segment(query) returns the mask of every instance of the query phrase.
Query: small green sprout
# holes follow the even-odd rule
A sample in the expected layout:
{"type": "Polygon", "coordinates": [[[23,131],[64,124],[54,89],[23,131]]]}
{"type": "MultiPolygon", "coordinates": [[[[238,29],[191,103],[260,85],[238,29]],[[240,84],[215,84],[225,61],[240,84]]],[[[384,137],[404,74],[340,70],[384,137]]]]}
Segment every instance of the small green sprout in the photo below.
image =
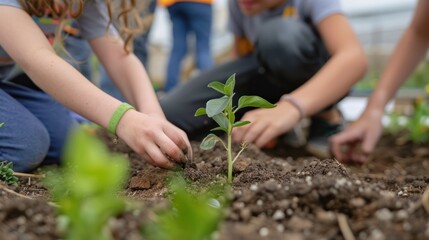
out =
{"type": "Polygon", "coordinates": [[[11,162],[0,162],[0,181],[2,181],[9,185],[14,186],[18,186],[18,179],[14,174],[13,167],[13,163],[11,162]]]}
{"type": "Polygon", "coordinates": [[[168,189],[170,193],[169,197],[170,203],[168,207],[158,211],[152,222],[143,226],[142,233],[144,239],[155,240],[174,240],[178,239],[195,240],[199,240],[212,239],[213,232],[217,230],[224,215],[224,211],[226,204],[226,190],[225,186],[212,186],[205,190],[197,190],[187,183],[183,177],[175,176],[169,182],[168,189]]]}
{"type": "Polygon", "coordinates": [[[409,119],[407,123],[407,128],[409,131],[409,138],[412,142],[417,143],[424,143],[429,141],[429,127],[427,122],[425,121],[429,121],[429,110],[425,103],[422,99],[418,99],[415,105],[414,111],[412,115],[409,119]]]}
{"type": "Polygon", "coordinates": [[[4,122],[0,122],[0,128],[4,126],[4,122]]]}
{"type": "Polygon", "coordinates": [[[396,112],[390,113],[390,122],[386,129],[389,134],[395,135],[401,132],[405,133],[402,140],[410,141],[417,144],[421,144],[429,141],[429,109],[423,98],[417,98],[416,102],[414,106],[414,112],[409,116],[403,116],[396,112]]]}
{"type": "Polygon", "coordinates": [[[111,239],[111,237],[106,229],[106,224],[110,218],[124,210],[125,204],[124,200],[117,195],[122,190],[128,176],[128,163],[125,157],[111,153],[101,141],[84,130],[78,130],[73,133],[66,146],[66,150],[64,158],[64,165],[61,171],[56,171],[48,172],[46,180],[47,185],[59,207],[60,214],[62,214],[59,219],[65,229],[66,239],[70,240],[93,239],[98,239],[102,240],[111,239]]]}
{"type": "Polygon", "coordinates": [[[249,124],[249,121],[235,121],[235,115],[237,111],[246,107],[265,108],[272,108],[276,106],[275,104],[271,104],[266,100],[258,96],[241,96],[238,102],[238,106],[233,106],[233,102],[235,82],[235,73],[228,78],[225,84],[216,81],[209,84],[208,86],[218,92],[225,95],[219,98],[209,100],[206,104],[206,108],[200,108],[195,112],[195,116],[199,116],[206,115],[214,120],[219,126],[211,130],[213,131],[218,130],[225,132],[227,135],[227,144],[220,138],[214,134],[210,134],[204,138],[199,147],[204,150],[209,150],[213,148],[218,141],[222,143],[223,147],[226,149],[228,157],[228,172],[227,179],[228,183],[232,184],[232,173],[233,165],[247,145],[246,143],[243,143],[239,152],[233,159],[232,154],[232,137],[231,135],[233,128],[243,126],[249,124]]]}

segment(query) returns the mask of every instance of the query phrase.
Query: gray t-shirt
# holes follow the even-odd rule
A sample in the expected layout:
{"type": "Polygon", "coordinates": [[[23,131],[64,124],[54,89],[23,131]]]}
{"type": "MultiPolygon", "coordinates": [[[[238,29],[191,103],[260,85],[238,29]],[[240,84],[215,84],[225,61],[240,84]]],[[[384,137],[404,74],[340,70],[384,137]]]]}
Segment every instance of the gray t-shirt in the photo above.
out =
{"type": "Polygon", "coordinates": [[[256,40],[256,34],[264,21],[277,17],[284,17],[288,18],[292,17],[301,21],[310,21],[313,26],[315,26],[328,16],[337,13],[342,13],[339,1],[337,0],[286,0],[284,4],[277,8],[272,10],[266,10],[257,15],[247,16],[242,13],[236,0],[229,0],[229,27],[234,35],[247,38],[250,42],[254,44],[256,40]]]}
{"type": "MultiPolygon", "coordinates": [[[[107,12],[107,8],[105,0],[90,0],[85,2],[84,9],[82,15],[76,19],[77,24],[79,25],[80,35],[84,38],[89,40],[101,36],[106,33],[106,29],[109,22],[109,18],[107,12]]],[[[38,25],[45,34],[48,37],[56,33],[56,29],[57,25],[53,19],[53,21],[48,18],[42,18],[32,17],[38,25]]],[[[12,70],[14,66],[14,63],[0,63],[0,81],[6,80],[6,78],[9,78],[12,70]]],[[[23,9],[18,0],[0,0],[0,5],[3,5],[15,7],[23,9]]],[[[0,45],[0,58],[9,58],[8,54],[4,50],[0,45]]],[[[113,34],[118,35],[112,24],[108,30],[109,34],[113,34]]]]}

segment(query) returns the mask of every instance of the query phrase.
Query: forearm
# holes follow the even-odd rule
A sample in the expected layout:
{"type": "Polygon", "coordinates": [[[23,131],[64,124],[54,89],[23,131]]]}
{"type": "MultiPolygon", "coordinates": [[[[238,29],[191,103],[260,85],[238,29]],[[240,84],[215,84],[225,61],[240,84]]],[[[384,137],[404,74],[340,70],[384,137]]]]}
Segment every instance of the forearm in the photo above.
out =
{"type": "Polygon", "coordinates": [[[389,61],[389,62],[374,92],[369,101],[368,108],[372,109],[383,110],[388,101],[393,97],[401,85],[406,81],[408,77],[414,70],[421,60],[425,57],[428,47],[428,39],[421,36],[412,28],[409,27],[401,39],[389,61]]]}
{"type": "Polygon", "coordinates": [[[109,75],[121,91],[125,98],[141,112],[148,114],[153,114],[164,117],[163,113],[156,96],[151,82],[142,64],[134,54],[125,52],[123,48],[123,43],[120,39],[114,40],[105,36],[89,41],[95,53],[105,68],[109,75]]]}
{"type": "Polygon", "coordinates": [[[116,108],[119,106],[120,102],[97,88],[81,74],[66,62],[49,49],[42,49],[34,53],[29,61],[21,65],[23,69],[37,85],[61,103],[72,110],[94,122],[106,128],[108,123],[116,108]]]}
{"type": "Polygon", "coordinates": [[[151,82],[144,67],[134,54],[129,54],[122,57],[117,62],[117,64],[108,67],[107,70],[112,79],[127,99],[141,112],[149,114],[164,115],[158,101],[151,82]]]}
{"type": "Polygon", "coordinates": [[[357,81],[363,77],[367,69],[367,61],[364,53],[360,47],[351,47],[346,50],[335,54],[310,80],[291,94],[294,98],[298,99],[301,103],[306,115],[312,115],[319,112],[327,106],[337,101],[346,94],[357,81]]]}

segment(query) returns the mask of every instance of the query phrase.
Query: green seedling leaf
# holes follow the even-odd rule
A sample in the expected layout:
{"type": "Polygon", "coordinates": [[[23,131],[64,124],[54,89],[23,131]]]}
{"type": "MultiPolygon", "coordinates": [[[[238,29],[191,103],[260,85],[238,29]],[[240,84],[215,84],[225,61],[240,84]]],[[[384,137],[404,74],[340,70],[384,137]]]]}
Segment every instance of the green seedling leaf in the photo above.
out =
{"type": "Polygon", "coordinates": [[[1,128],[4,124],[4,122],[0,122],[0,126],[1,128]]]}
{"type": "Polygon", "coordinates": [[[199,116],[206,115],[206,109],[204,108],[201,108],[197,109],[194,115],[195,117],[199,116]]]}
{"type": "Polygon", "coordinates": [[[226,82],[224,90],[225,92],[224,94],[228,96],[232,96],[234,90],[235,84],[235,74],[234,74],[230,76],[226,82]]]}
{"type": "Polygon", "coordinates": [[[234,123],[233,127],[238,127],[250,124],[252,122],[248,121],[237,121],[239,122],[234,123]]]}
{"type": "Polygon", "coordinates": [[[209,134],[203,139],[200,145],[200,148],[204,150],[208,150],[213,149],[216,144],[219,140],[219,137],[214,134],[209,134]]]}
{"type": "Polygon", "coordinates": [[[225,90],[224,92],[225,85],[223,83],[216,81],[215,82],[211,82],[208,86],[209,87],[220,93],[225,95],[225,90]]]}
{"type": "Polygon", "coordinates": [[[271,103],[264,99],[258,96],[244,96],[240,97],[237,110],[240,109],[247,107],[264,108],[272,108],[276,106],[276,105],[271,103]]]}
{"type": "Polygon", "coordinates": [[[226,107],[228,105],[229,99],[227,96],[223,96],[223,97],[215,99],[209,100],[206,105],[206,110],[207,116],[211,118],[212,117],[222,112],[226,107]]]}
{"type": "Polygon", "coordinates": [[[223,113],[220,113],[218,114],[214,116],[213,115],[213,119],[219,126],[223,131],[227,132],[228,126],[228,122],[229,124],[228,120],[223,113]]]}

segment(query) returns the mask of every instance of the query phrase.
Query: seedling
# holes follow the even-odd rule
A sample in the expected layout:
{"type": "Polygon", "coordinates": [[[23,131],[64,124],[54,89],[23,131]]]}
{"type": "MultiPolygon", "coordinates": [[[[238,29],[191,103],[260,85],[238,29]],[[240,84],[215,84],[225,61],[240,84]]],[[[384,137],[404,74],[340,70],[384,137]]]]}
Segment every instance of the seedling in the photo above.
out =
{"type": "Polygon", "coordinates": [[[235,73],[228,78],[225,84],[217,81],[211,83],[207,86],[224,95],[219,98],[209,100],[206,104],[206,108],[200,108],[195,112],[195,116],[199,116],[206,115],[214,120],[219,126],[211,130],[214,131],[219,130],[225,132],[227,136],[227,144],[218,136],[212,133],[205,137],[199,147],[204,150],[210,150],[215,146],[217,142],[221,142],[223,146],[227,151],[228,167],[227,181],[231,184],[232,182],[232,175],[233,165],[245,148],[247,144],[243,143],[240,150],[233,159],[232,153],[232,137],[231,135],[233,128],[244,126],[251,123],[248,121],[235,121],[235,115],[237,111],[246,107],[265,108],[272,108],[276,106],[275,104],[271,104],[266,100],[258,96],[243,96],[239,98],[238,106],[233,106],[233,102],[235,82],[235,73]]]}
{"type": "Polygon", "coordinates": [[[59,219],[63,224],[65,229],[66,239],[72,240],[91,239],[98,239],[103,240],[111,238],[106,229],[106,224],[109,219],[123,210],[125,206],[124,200],[119,197],[118,193],[122,190],[128,174],[128,163],[124,156],[112,154],[101,141],[84,130],[79,130],[73,133],[67,146],[64,158],[64,165],[62,171],[58,171],[48,172],[46,180],[48,187],[59,206],[59,210],[62,215],[59,219]]]}
{"type": "Polygon", "coordinates": [[[398,134],[400,131],[405,133],[403,140],[410,141],[414,143],[421,144],[429,141],[429,111],[428,107],[423,98],[417,98],[412,115],[408,116],[402,116],[398,113],[394,112],[395,113],[390,114],[390,123],[385,130],[394,135],[398,134]]]}
{"type": "Polygon", "coordinates": [[[151,240],[173,240],[177,239],[198,240],[212,239],[213,232],[216,231],[224,215],[225,203],[225,187],[217,186],[211,187],[207,190],[197,190],[187,183],[184,178],[180,176],[175,176],[169,182],[168,189],[170,193],[169,197],[170,203],[168,207],[158,211],[154,218],[154,221],[144,226],[143,231],[143,238],[151,240]]]}
{"type": "Polygon", "coordinates": [[[14,186],[18,186],[18,179],[14,174],[13,167],[13,163],[11,162],[0,162],[0,181],[2,181],[6,183],[8,185],[14,186]]]}
{"type": "Polygon", "coordinates": [[[0,129],[4,124],[4,122],[0,122],[0,129]]]}
{"type": "Polygon", "coordinates": [[[429,126],[427,122],[428,120],[429,122],[429,110],[425,103],[423,99],[420,99],[416,101],[414,112],[408,121],[407,126],[409,130],[409,137],[412,142],[417,143],[424,143],[428,141],[429,141],[429,126]]]}

